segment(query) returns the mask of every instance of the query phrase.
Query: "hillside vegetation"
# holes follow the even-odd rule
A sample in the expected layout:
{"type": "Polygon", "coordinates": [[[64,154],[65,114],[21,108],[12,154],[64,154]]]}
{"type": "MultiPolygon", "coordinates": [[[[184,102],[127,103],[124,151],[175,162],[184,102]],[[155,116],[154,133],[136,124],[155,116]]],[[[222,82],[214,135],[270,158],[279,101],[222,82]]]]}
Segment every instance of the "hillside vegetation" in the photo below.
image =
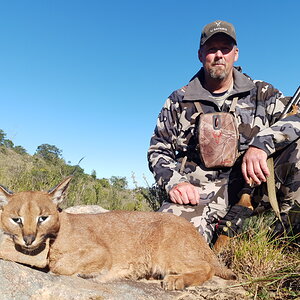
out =
{"type": "Polygon", "coordinates": [[[86,174],[82,168],[78,165],[69,165],[62,156],[62,151],[53,145],[45,144],[38,146],[34,155],[29,155],[25,149],[21,146],[15,146],[12,141],[6,138],[6,134],[0,129],[0,184],[15,192],[29,190],[50,190],[67,176],[73,175],[73,179],[69,188],[66,199],[62,205],[63,208],[75,205],[81,205],[85,204],[99,205],[107,209],[146,210],[151,210],[157,208],[156,198],[152,196],[151,192],[153,188],[146,189],[137,186],[133,189],[127,189],[127,180],[125,177],[113,176],[110,178],[104,178],[98,179],[94,170],[91,175],[86,174]]]}

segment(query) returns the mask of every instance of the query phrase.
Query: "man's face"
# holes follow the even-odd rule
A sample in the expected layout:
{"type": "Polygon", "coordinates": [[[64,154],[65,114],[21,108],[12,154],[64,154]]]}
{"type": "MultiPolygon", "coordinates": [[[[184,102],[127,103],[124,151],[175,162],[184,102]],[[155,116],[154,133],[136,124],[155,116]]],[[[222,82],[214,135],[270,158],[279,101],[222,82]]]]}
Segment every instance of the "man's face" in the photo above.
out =
{"type": "Polygon", "coordinates": [[[213,36],[202,46],[198,53],[199,59],[202,63],[206,74],[214,79],[223,80],[227,78],[232,72],[234,62],[238,60],[238,48],[234,44],[231,38],[224,34],[220,33],[213,36]]]}

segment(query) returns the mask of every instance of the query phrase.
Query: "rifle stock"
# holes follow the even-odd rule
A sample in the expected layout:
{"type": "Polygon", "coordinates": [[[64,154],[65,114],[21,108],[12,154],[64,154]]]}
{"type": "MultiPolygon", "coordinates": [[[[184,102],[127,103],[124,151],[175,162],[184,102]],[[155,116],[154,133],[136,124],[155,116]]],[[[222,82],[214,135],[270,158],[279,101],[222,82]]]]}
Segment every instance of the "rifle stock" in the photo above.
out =
{"type": "Polygon", "coordinates": [[[289,102],[286,106],[280,117],[280,119],[284,118],[287,116],[296,114],[298,111],[298,107],[300,99],[300,87],[299,85],[295,93],[289,102]]]}

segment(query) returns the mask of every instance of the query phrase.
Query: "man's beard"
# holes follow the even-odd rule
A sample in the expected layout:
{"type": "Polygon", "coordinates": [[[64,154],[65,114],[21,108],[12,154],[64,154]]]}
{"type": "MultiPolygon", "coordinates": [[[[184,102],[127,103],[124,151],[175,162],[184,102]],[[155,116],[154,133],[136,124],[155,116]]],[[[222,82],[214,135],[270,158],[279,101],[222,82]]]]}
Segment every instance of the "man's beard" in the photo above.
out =
{"type": "Polygon", "coordinates": [[[223,64],[223,67],[216,65],[222,63],[224,62],[222,62],[218,61],[214,63],[208,71],[211,78],[221,80],[225,79],[228,75],[228,71],[226,70],[226,66],[227,65],[223,64]]]}

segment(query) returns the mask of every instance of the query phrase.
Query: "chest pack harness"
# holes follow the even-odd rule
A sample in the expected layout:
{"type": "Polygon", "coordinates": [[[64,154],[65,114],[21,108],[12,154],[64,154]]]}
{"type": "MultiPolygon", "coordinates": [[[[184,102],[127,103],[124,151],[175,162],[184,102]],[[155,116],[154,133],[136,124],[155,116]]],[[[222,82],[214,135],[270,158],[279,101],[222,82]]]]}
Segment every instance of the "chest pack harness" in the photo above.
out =
{"type": "Polygon", "coordinates": [[[232,101],[229,112],[222,112],[204,113],[200,103],[196,102],[194,103],[197,110],[200,113],[198,129],[198,138],[200,157],[206,168],[217,168],[232,167],[234,164],[238,156],[238,146],[239,136],[237,126],[237,122],[234,113],[238,98],[236,96],[232,101]]]}

